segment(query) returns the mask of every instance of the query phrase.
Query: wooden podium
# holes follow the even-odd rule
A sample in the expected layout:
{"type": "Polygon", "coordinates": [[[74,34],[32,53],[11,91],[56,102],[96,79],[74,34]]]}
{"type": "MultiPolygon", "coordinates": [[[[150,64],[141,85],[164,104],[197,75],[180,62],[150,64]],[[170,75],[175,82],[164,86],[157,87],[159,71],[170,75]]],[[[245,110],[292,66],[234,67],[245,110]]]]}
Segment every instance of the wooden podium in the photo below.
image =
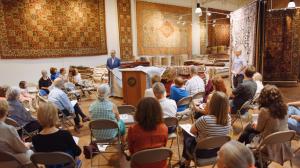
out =
{"type": "Polygon", "coordinates": [[[140,99],[144,97],[144,94],[146,87],[147,74],[145,72],[137,70],[131,69],[124,69],[120,71],[122,72],[122,73],[123,93],[123,97],[124,103],[130,105],[137,106],[138,103],[140,99]]]}

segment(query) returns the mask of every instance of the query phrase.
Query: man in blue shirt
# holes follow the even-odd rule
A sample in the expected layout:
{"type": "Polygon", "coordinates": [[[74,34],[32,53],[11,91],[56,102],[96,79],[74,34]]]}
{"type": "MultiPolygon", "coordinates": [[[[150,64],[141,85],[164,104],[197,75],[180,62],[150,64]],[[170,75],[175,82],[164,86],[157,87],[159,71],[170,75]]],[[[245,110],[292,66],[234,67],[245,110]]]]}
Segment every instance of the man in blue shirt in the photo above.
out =
{"type": "Polygon", "coordinates": [[[89,121],[89,119],[82,111],[77,102],[74,104],[72,104],[67,95],[62,89],[64,86],[64,81],[60,78],[56,78],[58,79],[55,79],[53,84],[54,86],[52,90],[50,92],[48,96],[48,100],[54,104],[58,109],[59,110],[67,116],[68,116],[75,113],[75,119],[74,117],[75,127],[75,131],[79,131],[79,130],[82,126],[80,123],[79,114],[82,118],[83,123],[84,122],[89,121]]]}
{"type": "Polygon", "coordinates": [[[110,53],[111,57],[107,59],[107,61],[106,65],[107,69],[112,70],[112,69],[120,67],[121,61],[120,63],[120,59],[116,57],[116,51],[114,50],[113,49],[110,53]]]}

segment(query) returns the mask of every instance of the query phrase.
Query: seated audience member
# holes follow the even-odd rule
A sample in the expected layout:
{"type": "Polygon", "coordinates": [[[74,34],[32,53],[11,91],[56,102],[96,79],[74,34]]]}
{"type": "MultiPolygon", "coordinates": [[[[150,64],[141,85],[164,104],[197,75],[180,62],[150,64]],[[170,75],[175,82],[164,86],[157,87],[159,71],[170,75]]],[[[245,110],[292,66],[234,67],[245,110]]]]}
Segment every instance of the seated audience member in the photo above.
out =
{"type": "Polygon", "coordinates": [[[212,92],[208,95],[204,109],[201,109],[199,106],[195,106],[195,111],[199,113],[195,113],[195,119],[197,119],[203,115],[208,114],[208,104],[210,100],[212,95],[215,91],[219,91],[225,93],[227,96],[227,90],[225,84],[225,83],[222,77],[219,76],[215,76],[212,80],[213,92],[212,92]]]}
{"type": "Polygon", "coordinates": [[[216,69],[214,68],[210,68],[208,74],[209,80],[208,80],[206,85],[205,88],[205,94],[203,98],[203,102],[205,103],[209,94],[214,91],[212,80],[216,75],[216,69]]]}
{"type": "Polygon", "coordinates": [[[28,90],[27,82],[25,81],[20,81],[19,85],[20,91],[20,100],[22,103],[28,101],[29,104],[28,104],[31,111],[35,111],[36,105],[35,107],[36,99],[35,101],[35,96],[31,95],[28,90]]]}
{"type": "MultiPolygon", "coordinates": [[[[167,143],[168,137],[168,130],[166,126],[163,122],[163,115],[161,107],[159,103],[156,99],[151,97],[147,97],[140,100],[137,107],[137,111],[135,114],[135,120],[137,123],[130,127],[128,131],[128,135],[127,139],[128,143],[128,147],[131,155],[139,151],[147,149],[165,147],[167,143]]],[[[167,161],[163,161],[157,163],[149,164],[141,166],[142,165],[136,165],[133,167],[154,168],[160,168],[167,167],[167,161]]]]}
{"type": "MultiPolygon", "coordinates": [[[[282,95],[280,91],[276,86],[270,85],[266,85],[262,91],[258,99],[259,109],[259,113],[257,121],[250,124],[246,127],[244,131],[239,138],[238,141],[248,144],[252,142],[253,138],[258,135],[261,142],[265,137],[271,134],[280,131],[284,131],[288,130],[288,124],[287,105],[284,103],[282,95]]],[[[291,156],[291,151],[289,151],[289,147],[287,144],[283,145],[278,145],[267,146],[268,155],[270,159],[276,162],[282,164],[286,157],[291,156]]],[[[254,146],[258,144],[252,143],[254,146]]]]}
{"type": "MultiPolygon", "coordinates": [[[[144,97],[155,97],[153,91],[153,89],[151,88],[149,88],[145,90],[144,97]]],[[[151,79],[151,84],[153,88],[154,83],[159,82],[161,82],[161,77],[158,75],[153,75],[153,77],[151,79]]]]}
{"type": "Polygon", "coordinates": [[[260,73],[256,72],[253,76],[253,80],[255,81],[257,85],[257,89],[255,95],[260,96],[258,95],[262,92],[261,91],[264,87],[264,86],[262,82],[262,75],[260,73]]]}
{"type": "Polygon", "coordinates": [[[81,74],[79,73],[77,68],[70,68],[69,73],[69,81],[73,83],[77,86],[81,86],[82,78],[81,79],[81,74]]]}
{"type": "MultiPolygon", "coordinates": [[[[41,127],[37,120],[31,116],[30,112],[25,109],[23,105],[19,100],[20,94],[20,89],[16,87],[12,87],[7,90],[6,97],[9,105],[8,116],[13,119],[22,127],[29,133],[41,129],[41,127]]],[[[20,135],[23,132],[19,132],[20,135]]]]}
{"type": "MultiPolygon", "coordinates": [[[[170,99],[166,98],[166,92],[165,88],[163,84],[159,82],[158,82],[153,85],[153,91],[156,98],[159,102],[161,106],[163,113],[163,118],[174,117],[176,117],[177,110],[177,106],[175,101],[170,99]]],[[[168,133],[172,133],[175,132],[176,128],[177,127],[168,127],[168,133]]]]}
{"type": "MultiPolygon", "coordinates": [[[[121,136],[123,137],[125,134],[126,128],[124,123],[120,118],[117,106],[112,102],[109,99],[110,89],[108,85],[106,84],[102,84],[97,88],[98,99],[90,105],[89,109],[90,115],[92,120],[103,119],[111,120],[117,122],[119,126],[121,136]]],[[[116,129],[111,129],[109,130],[94,130],[93,133],[96,139],[100,140],[107,139],[111,139],[117,136],[117,132],[118,133],[116,129]]]]}
{"type": "MultiPolygon", "coordinates": [[[[30,157],[33,152],[29,149],[31,145],[29,144],[31,143],[24,143],[20,138],[15,127],[6,124],[5,121],[8,114],[8,110],[9,106],[7,101],[5,100],[0,100],[0,130],[1,134],[0,139],[0,147],[1,151],[4,151],[12,154],[23,164],[27,164],[31,163],[30,158],[30,157]]],[[[1,161],[0,166],[1,167],[11,167],[7,165],[6,165],[2,162],[1,161]]]]}
{"type": "Polygon", "coordinates": [[[186,90],[188,91],[189,95],[193,96],[194,95],[199,92],[204,92],[205,90],[205,85],[203,79],[200,78],[198,74],[198,68],[196,66],[192,66],[191,69],[191,77],[186,83],[186,90]]]}
{"type": "Polygon", "coordinates": [[[289,114],[288,123],[288,128],[297,132],[297,134],[300,134],[300,111],[299,107],[300,105],[300,101],[296,101],[298,102],[292,102],[288,103],[288,116],[289,114]]]}
{"type": "Polygon", "coordinates": [[[50,77],[51,81],[53,81],[57,78],[58,78],[60,74],[57,72],[57,68],[53,67],[51,67],[50,70],[50,77]]]}
{"type": "Polygon", "coordinates": [[[39,81],[39,83],[40,95],[44,96],[49,94],[50,90],[49,92],[49,87],[51,86],[52,82],[50,78],[48,77],[47,72],[46,70],[42,70],[42,76],[39,81]]]}
{"type": "MultiPolygon", "coordinates": [[[[183,81],[182,77],[176,77],[174,81],[175,85],[171,86],[170,93],[170,99],[176,100],[175,101],[176,103],[181,99],[189,96],[189,93],[185,90],[184,85],[184,79],[183,81]]],[[[181,106],[179,107],[178,107],[177,111],[180,112],[185,110],[186,108],[186,106],[181,106]]]]}
{"type": "Polygon", "coordinates": [[[68,75],[66,73],[66,69],[65,68],[62,68],[60,69],[59,78],[61,78],[65,83],[68,82],[68,75]]]}
{"type": "Polygon", "coordinates": [[[163,116],[164,118],[169,117],[176,117],[177,110],[177,106],[175,101],[170,99],[166,98],[166,92],[165,88],[163,84],[159,82],[158,82],[153,85],[153,92],[155,96],[155,97],[159,102],[161,106],[163,112],[163,116]]]}
{"type": "MultiPolygon", "coordinates": [[[[182,155],[185,160],[185,163],[181,163],[181,167],[186,167],[190,165],[191,157],[196,146],[197,142],[198,142],[208,137],[229,135],[231,126],[231,119],[229,113],[229,102],[228,98],[226,94],[222,92],[217,91],[213,93],[213,94],[209,103],[209,115],[201,116],[192,126],[190,132],[196,136],[196,138],[192,136],[187,132],[183,131],[184,142],[183,153],[182,155]]],[[[208,150],[201,150],[197,151],[197,158],[207,158],[216,156],[219,149],[212,149],[208,150]]]]}
{"type": "Polygon", "coordinates": [[[50,102],[46,102],[48,103],[40,103],[39,108],[37,111],[37,116],[38,120],[42,126],[43,128],[41,132],[33,137],[32,140],[33,145],[36,152],[64,152],[69,154],[75,158],[81,154],[81,150],[80,148],[75,142],[70,132],[65,130],[61,130],[57,128],[56,129],[56,124],[58,121],[58,112],[56,107],[50,102]]]}
{"type": "Polygon", "coordinates": [[[252,151],[247,147],[243,144],[239,142],[235,141],[231,140],[233,141],[228,142],[221,147],[218,153],[217,166],[219,168],[236,168],[238,164],[238,166],[240,168],[255,168],[255,160],[252,151]]]}
{"type": "Polygon", "coordinates": [[[0,86],[0,100],[4,100],[2,99],[6,100],[6,93],[9,87],[10,86],[2,85],[4,86],[0,86]]]}
{"type": "Polygon", "coordinates": [[[75,113],[75,119],[74,117],[75,127],[75,131],[79,131],[79,130],[82,126],[80,123],[79,114],[82,118],[83,123],[84,122],[89,121],[89,119],[82,111],[78,104],[72,105],[72,104],[67,95],[62,89],[64,87],[64,83],[62,79],[61,78],[57,78],[54,82],[53,84],[54,86],[52,90],[50,92],[48,98],[48,100],[54,104],[58,109],[59,110],[67,116],[71,115],[71,113],[75,113]]]}
{"type": "MultiPolygon", "coordinates": [[[[245,71],[245,77],[243,83],[240,84],[232,91],[233,99],[231,103],[231,113],[235,114],[242,106],[245,102],[254,98],[257,88],[257,86],[255,82],[252,78],[255,72],[255,68],[252,66],[248,66],[245,71]]],[[[241,114],[243,114],[247,111],[241,111],[241,114]]]]}

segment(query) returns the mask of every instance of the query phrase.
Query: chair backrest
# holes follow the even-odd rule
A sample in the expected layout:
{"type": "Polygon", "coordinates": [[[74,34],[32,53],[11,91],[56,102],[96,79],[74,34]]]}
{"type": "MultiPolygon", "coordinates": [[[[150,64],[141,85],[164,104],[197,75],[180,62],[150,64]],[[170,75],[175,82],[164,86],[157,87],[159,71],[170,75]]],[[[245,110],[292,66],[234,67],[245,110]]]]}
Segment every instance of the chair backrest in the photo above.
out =
{"type": "Polygon", "coordinates": [[[273,133],[269,135],[265,138],[264,139],[260,144],[259,147],[259,149],[261,149],[266,145],[280,144],[283,143],[292,141],[296,135],[296,132],[292,130],[287,130],[289,131],[281,131],[273,133]]]}
{"type": "Polygon", "coordinates": [[[231,140],[230,136],[216,136],[214,137],[209,137],[202,140],[198,142],[194,151],[196,152],[197,149],[210,149],[219,148],[225,144],[227,142],[231,140]]]}
{"type": "Polygon", "coordinates": [[[74,160],[72,156],[66,153],[62,152],[37,152],[32,155],[30,159],[35,166],[38,167],[38,165],[65,165],[64,168],[75,168],[76,166],[75,160],[74,160]]]}
{"type": "Polygon", "coordinates": [[[169,157],[170,161],[173,153],[171,149],[167,148],[163,147],[165,148],[160,148],[148,149],[137,152],[136,153],[132,155],[131,160],[131,167],[135,167],[132,165],[142,165],[147,164],[154,163],[166,160],[167,160],[169,157]]]}
{"type": "Polygon", "coordinates": [[[132,115],[136,112],[136,108],[134,106],[130,105],[120,105],[122,106],[118,106],[118,110],[120,114],[132,114],[132,115]]]}
{"type": "Polygon", "coordinates": [[[248,110],[251,106],[250,106],[253,100],[252,99],[247,101],[241,106],[240,111],[244,110],[248,110]]]}
{"type": "MultiPolygon", "coordinates": [[[[120,139],[120,130],[117,122],[110,120],[103,119],[99,119],[97,120],[92,121],[89,123],[89,127],[91,132],[91,140],[92,142],[93,138],[95,138],[93,134],[93,130],[100,130],[113,129],[117,129],[117,136],[119,141],[120,139]]],[[[113,139],[97,139],[98,144],[99,143],[103,143],[107,142],[112,141],[116,138],[114,136],[113,139]]]]}
{"type": "Polygon", "coordinates": [[[45,103],[49,101],[45,98],[39,95],[37,95],[38,102],[41,103],[39,102],[44,102],[45,103]]]}
{"type": "Polygon", "coordinates": [[[5,121],[6,124],[9,125],[10,125],[14,127],[19,128],[20,126],[14,119],[7,117],[5,121]]]}
{"type": "Polygon", "coordinates": [[[167,127],[173,127],[178,126],[178,119],[175,117],[166,117],[168,118],[164,118],[164,122],[167,127]]]}
{"type": "Polygon", "coordinates": [[[10,162],[14,163],[14,165],[18,166],[16,167],[21,167],[22,165],[22,164],[14,155],[7,152],[1,151],[0,152],[0,162],[10,162]]]}
{"type": "Polygon", "coordinates": [[[177,102],[177,106],[188,105],[190,104],[192,100],[192,96],[187,96],[189,97],[185,97],[181,99],[177,102]]]}
{"type": "Polygon", "coordinates": [[[200,99],[204,97],[205,93],[206,92],[199,92],[194,95],[192,97],[193,101],[195,99],[200,99]]]}

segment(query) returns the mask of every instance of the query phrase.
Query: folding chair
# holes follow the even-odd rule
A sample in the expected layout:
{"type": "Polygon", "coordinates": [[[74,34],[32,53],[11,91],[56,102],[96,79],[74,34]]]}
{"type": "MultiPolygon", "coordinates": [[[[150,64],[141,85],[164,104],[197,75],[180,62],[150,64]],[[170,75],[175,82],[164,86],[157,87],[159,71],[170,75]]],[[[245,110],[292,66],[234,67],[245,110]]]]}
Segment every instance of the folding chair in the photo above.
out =
{"type": "Polygon", "coordinates": [[[197,93],[194,95],[193,94],[191,104],[192,108],[191,106],[192,112],[192,117],[194,118],[196,110],[195,111],[195,107],[197,103],[195,102],[200,102],[201,99],[202,101],[205,94],[205,92],[199,92],[197,93]]]}
{"type": "MultiPolygon", "coordinates": [[[[296,134],[296,132],[291,130],[288,131],[280,131],[269,135],[265,138],[264,139],[258,146],[259,147],[252,148],[253,152],[256,154],[258,154],[260,166],[263,167],[263,161],[267,161],[268,166],[272,161],[269,157],[263,154],[263,150],[266,146],[271,145],[281,144],[289,142],[290,143],[294,138],[296,134]]],[[[292,158],[289,159],[291,167],[293,167],[292,164],[292,158]]]]}
{"type": "MultiPolygon", "coordinates": [[[[100,119],[92,121],[89,124],[90,131],[91,133],[90,137],[91,137],[90,142],[92,145],[92,143],[96,144],[107,145],[121,147],[121,137],[119,128],[117,123],[114,121],[103,119],[100,119]],[[118,130],[117,131],[117,133],[116,137],[111,138],[107,139],[106,137],[101,137],[101,139],[98,138],[100,137],[95,137],[95,134],[94,136],[93,131],[100,130],[107,130],[114,129],[118,130]],[[97,138],[99,139],[96,139],[97,138]]],[[[98,152],[96,153],[92,151],[90,151],[91,161],[91,167],[93,167],[93,154],[98,154],[98,152]]],[[[100,152],[100,154],[103,153],[117,153],[115,152],[100,152]]],[[[117,154],[119,152],[118,150],[117,154]]],[[[99,166],[98,164],[97,166],[99,166]]]]}
{"type": "Polygon", "coordinates": [[[175,132],[168,134],[168,140],[171,140],[171,143],[170,148],[172,148],[173,142],[175,138],[177,143],[177,148],[179,159],[180,160],[181,160],[181,156],[179,144],[178,126],[178,119],[175,117],[167,117],[169,118],[164,118],[164,122],[168,128],[171,127],[175,128],[175,132]]]}
{"type": "Polygon", "coordinates": [[[142,165],[154,163],[166,160],[169,160],[168,163],[170,167],[172,167],[171,162],[171,160],[173,152],[168,148],[156,148],[152,149],[148,149],[137,152],[131,156],[131,167],[135,167],[135,165],[142,166],[142,165]]]}
{"type": "Polygon", "coordinates": [[[190,116],[193,123],[194,121],[192,114],[192,111],[190,107],[190,105],[192,101],[192,96],[187,96],[189,97],[185,97],[181,99],[177,102],[177,107],[182,106],[187,106],[187,107],[184,111],[178,112],[177,111],[176,115],[179,121],[181,121],[182,120],[184,116],[190,116]]]}
{"type": "Polygon", "coordinates": [[[23,138],[26,139],[31,138],[38,133],[38,130],[36,130],[32,132],[28,132],[13,119],[8,117],[7,117],[5,121],[6,124],[9,125],[10,125],[14,127],[18,130],[21,130],[22,134],[21,135],[22,140],[23,138]]]}
{"type": "Polygon", "coordinates": [[[62,152],[37,152],[32,155],[30,159],[35,166],[35,167],[39,168],[39,165],[51,166],[55,166],[63,168],[80,168],[82,163],[80,162],[82,161],[75,162],[75,161],[72,156],[66,153],[62,152]]]}
{"type": "Polygon", "coordinates": [[[252,102],[252,99],[247,101],[241,106],[242,107],[238,110],[237,110],[236,114],[232,114],[231,112],[232,124],[231,122],[232,127],[236,121],[239,120],[240,120],[240,123],[243,131],[244,128],[243,123],[242,116],[241,112],[244,110],[246,110],[250,109],[250,106],[252,102]]]}
{"type": "Polygon", "coordinates": [[[7,152],[1,151],[0,152],[0,167],[10,167],[21,168],[25,166],[12,154],[7,152]]]}
{"type": "Polygon", "coordinates": [[[196,94],[192,96],[192,100],[200,99],[204,97],[205,93],[206,92],[200,92],[196,93],[196,94]]]}
{"type": "Polygon", "coordinates": [[[206,150],[218,148],[221,148],[225,143],[230,141],[232,139],[228,136],[217,136],[213,137],[209,137],[202,140],[198,142],[193,152],[193,160],[195,164],[195,167],[199,166],[202,167],[202,166],[215,165],[216,159],[217,161],[217,156],[216,156],[209,158],[197,158],[197,150],[206,150]]]}
{"type": "Polygon", "coordinates": [[[131,125],[135,123],[134,121],[134,117],[136,110],[136,108],[134,106],[130,105],[120,105],[122,106],[118,106],[118,111],[121,116],[122,119],[122,116],[127,115],[126,119],[123,119],[124,122],[127,128],[130,124],[131,125]]]}
{"type": "Polygon", "coordinates": [[[76,125],[73,123],[73,121],[75,117],[75,113],[69,113],[71,114],[67,116],[67,115],[62,112],[62,111],[58,109],[58,115],[61,126],[63,129],[76,125]]]}
{"type": "MultiPolygon", "coordinates": [[[[296,141],[300,141],[300,134],[296,133],[294,139],[296,141]]],[[[300,147],[298,147],[294,152],[295,155],[300,149],[300,147]]]]}

